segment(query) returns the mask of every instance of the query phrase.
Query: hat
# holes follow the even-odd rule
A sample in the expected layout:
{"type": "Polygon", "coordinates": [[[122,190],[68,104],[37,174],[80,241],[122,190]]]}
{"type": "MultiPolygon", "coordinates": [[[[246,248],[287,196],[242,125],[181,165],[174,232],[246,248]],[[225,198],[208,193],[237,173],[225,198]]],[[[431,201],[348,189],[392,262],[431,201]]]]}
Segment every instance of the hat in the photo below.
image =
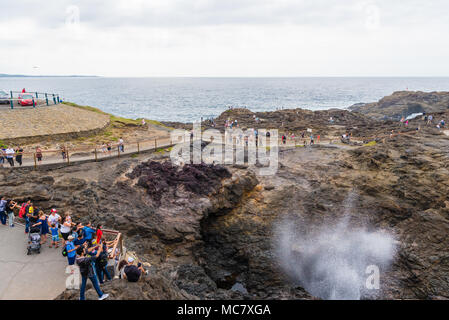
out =
{"type": "Polygon", "coordinates": [[[55,209],[51,209],[51,213],[56,213],[59,212],[55,209]]]}
{"type": "Polygon", "coordinates": [[[71,235],[69,235],[68,238],[68,240],[72,240],[75,238],[71,235]]]}
{"type": "Polygon", "coordinates": [[[128,257],[128,263],[130,263],[134,262],[134,258],[132,257],[128,257]]]}

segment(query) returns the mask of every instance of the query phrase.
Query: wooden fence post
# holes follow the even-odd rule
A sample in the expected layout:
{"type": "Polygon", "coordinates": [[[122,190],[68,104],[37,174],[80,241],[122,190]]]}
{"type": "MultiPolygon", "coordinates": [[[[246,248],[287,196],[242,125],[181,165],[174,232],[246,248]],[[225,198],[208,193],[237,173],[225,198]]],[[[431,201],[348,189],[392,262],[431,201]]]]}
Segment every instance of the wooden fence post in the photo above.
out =
{"type": "Polygon", "coordinates": [[[36,171],[37,167],[37,164],[36,153],[32,154],[34,155],[34,168],[36,171]]]}
{"type": "Polygon", "coordinates": [[[69,166],[70,164],[70,159],[69,152],[69,148],[66,148],[67,152],[67,162],[69,166]]]}
{"type": "Polygon", "coordinates": [[[98,159],[97,156],[97,150],[95,147],[95,161],[96,163],[98,159]]]}
{"type": "Polygon", "coordinates": [[[140,148],[139,141],[137,141],[137,151],[138,155],[140,152],[140,148]]]}
{"type": "Polygon", "coordinates": [[[155,145],[155,150],[157,147],[157,139],[156,138],[154,139],[155,145]]]}
{"type": "Polygon", "coordinates": [[[120,145],[117,146],[118,154],[118,158],[120,158],[120,145]]]}

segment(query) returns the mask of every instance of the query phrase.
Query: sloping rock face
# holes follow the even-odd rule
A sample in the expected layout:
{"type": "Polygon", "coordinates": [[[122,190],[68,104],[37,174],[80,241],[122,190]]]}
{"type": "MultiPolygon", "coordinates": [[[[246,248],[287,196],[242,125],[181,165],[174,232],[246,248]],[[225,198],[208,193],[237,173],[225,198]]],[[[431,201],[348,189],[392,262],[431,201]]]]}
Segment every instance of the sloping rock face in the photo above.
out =
{"type": "Polygon", "coordinates": [[[362,113],[375,119],[393,119],[398,120],[402,117],[406,117],[414,113],[428,113],[443,112],[449,109],[449,92],[433,92],[429,93],[425,92],[420,92],[400,91],[394,93],[390,96],[385,97],[375,103],[359,104],[353,106],[349,108],[352,111],[362,113]]]}

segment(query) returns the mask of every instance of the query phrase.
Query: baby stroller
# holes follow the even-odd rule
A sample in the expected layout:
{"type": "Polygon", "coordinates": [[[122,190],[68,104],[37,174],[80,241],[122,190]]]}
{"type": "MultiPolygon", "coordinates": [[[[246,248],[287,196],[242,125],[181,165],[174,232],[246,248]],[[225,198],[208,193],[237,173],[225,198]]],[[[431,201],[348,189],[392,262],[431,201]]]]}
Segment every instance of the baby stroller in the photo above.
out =
{"type": "Polygon", "coordinates": [[[41,241],[40,230],[41,232],[40,227],[31,227],[30,230],[28,237],[27,255],[29,255],[34,251],[38,253],[40,253],[41,246],[40,241],[41,241]]]}

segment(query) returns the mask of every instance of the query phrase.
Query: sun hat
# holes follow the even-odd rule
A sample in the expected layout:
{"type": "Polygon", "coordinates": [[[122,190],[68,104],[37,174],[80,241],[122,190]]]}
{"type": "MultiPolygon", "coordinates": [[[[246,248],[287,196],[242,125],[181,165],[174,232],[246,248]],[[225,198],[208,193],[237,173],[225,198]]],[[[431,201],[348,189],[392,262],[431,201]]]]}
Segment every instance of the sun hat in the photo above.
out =
{"type": "Polygon", "coordinates": [[[132,257],[128,257],[128,263],[130,263],[134,262],[134,258],[132,257]]]}

